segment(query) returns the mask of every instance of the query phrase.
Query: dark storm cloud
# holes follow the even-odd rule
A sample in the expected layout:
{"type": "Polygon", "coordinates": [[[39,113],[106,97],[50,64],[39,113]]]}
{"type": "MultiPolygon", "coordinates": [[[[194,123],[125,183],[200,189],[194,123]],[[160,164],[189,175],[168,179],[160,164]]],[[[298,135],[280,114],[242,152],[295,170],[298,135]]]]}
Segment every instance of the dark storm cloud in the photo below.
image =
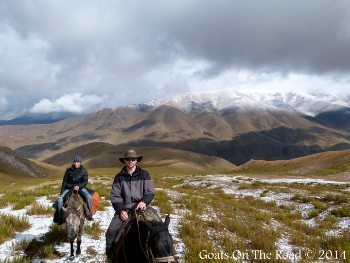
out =
{"type": "Polygon", "coordinates": [[[350,68],[350,19],[349,15],[350,7],[349,2],[343,1],[314,0],[308,1],[292,1],[286,0],[263,1],[257,0],[239,1],[235,0],[203,1],[189,1],[185,7],[165,18],[167,22],[164,29],[173,40],[181,43],[188,56],[197,56],[208,60],[221,69],[226,69],[230,67],[288,72],[293,71],[300,71],[318,74],[340,72],[348,72],[350,68]]]}
{"type": "Polygon", "coordinates": [[[99,105],[112,107],[167,96],[189,90],[189,83],[209,79],[220,78],[223,73],[231,71],[268,72],[274,74],[308,74],[344,79],[350,68],[350,31],[349,4],[345,1],[310,0],[306,1],[269,0],[265,1],[257,0],[238,1],[234,0],[124,1],[64,1],[23,1],[0,1],[0,104],[0,112],[10,111],[9,104],[18,111],[22,108],[42,109],[43,105],[48,105],[52,108],[59,108],[58,102],[72,94],[79,99],[95,95],[99,105]],[[48,103],[42,103],[42,99],[49,99],[48,103]]]}

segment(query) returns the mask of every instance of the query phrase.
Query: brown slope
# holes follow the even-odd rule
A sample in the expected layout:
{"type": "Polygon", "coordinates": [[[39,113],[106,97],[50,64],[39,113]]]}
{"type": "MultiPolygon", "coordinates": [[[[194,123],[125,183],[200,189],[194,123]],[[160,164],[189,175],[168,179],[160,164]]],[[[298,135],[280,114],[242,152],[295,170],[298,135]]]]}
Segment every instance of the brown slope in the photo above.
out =
{"type": "Polygon", "coordinates": [[[271,130],[271,129],[283,126],[284,127],[294,128],[305,129],[312,127],[319,126],[318,125],[309,121],[301,116],[297,112],[293,113],[285,111],[278,111],[268,110],[260,109],[262,110],[252,109],[242,110],[241,109],[230,109],[222,110],[221,114],[227,123],[230,124],[235,134],[244,133],[255,131],[271,130]]]}
{"type": "Polygon", "coordinates": [[[225,119],[216,111],[206,110],[194,115],[193,118],[203,127],[205,131],[204,134],[216,139],[217,140],[228,140],[232,138],[234,134],[232,128],[229,123],[227,123],[225,119]]]}
{"type": "Polygon", "coordinates": [[[350,150],[346,150],[344,151],[330,151],[293,159],[289,160],[267,161],[255,160],[251,160],[247,163],[237,168],[237,171],[256,174],[276,174],[281,175],[312,176],[317,175],[315,176],[331,175],[336,174],[341,175],[350,182],[350,150]]]}
{"type": "Polygon", "coordinates": [[[53,124],[47,125],[10,126],[4,126],[0,127],[0,136],[4,145],[12,147],[25,156],[38,159],[45,159],[54,154],[91,142],[101,141],[113,143],[127,141],[127,137],[123,136],[122,129],[126,128],[133,124],[147,114],[135,108],[118,108],[114,110],[108,109],[101,110],[87,115],[69,118],[53,124]]]}
{"type": "Polygon", "coordinates": [[[177,108],[169,106],[160,106],[154,110],[149,113],[143,120],[124,130],[128,137],[135,139],[147,139],[163,141],[174,141],[190,139],[196,138],[207,137],[204,133],[203,128],[188,114],[177,108]]]}
{"type": "MultiPolygon", "coordinates": [[[[232,169],[236,166],[225,160],[217,157],[200,154],[187,151],[158,147],[134,147],[138,153],[144,156],[142,163],[147,166],[186,167],[193,169],[213,168],[218,167],[221,169],[232,169]]],[[[127,146],[117,146],[106,143],[92,143],[75,148],[63,153],[58,154],[44,161],[55,166],[67,166],[71,165],[73,157],[76,155],[81,155],[83,159],[83,163],[86,167],[91,168],[119,167],[123,164],[119,163],[118,157],[122,156],[128,148],[127,146]]]]}
{"type": "Polygon", "coordinates": [[[32,177],[36,177],[44,175],[44,170],[42,169],[33,162],[23,158],[9,148],[1,146],[0,147],[0,175],[3,176],[8,176],[15,175],[32,177]]]}
{"type": "Polygon", "coordinates": [[[343,131],[338,131],[309,120],[305,118],[296,112],[264,110],[260,110],[248,109],[244,111],[236,109],[228,109],[221,112],[221,114],[227,123],[231,125],[235,137],[240,136],[244,134],[261,133],[265,131],[277,130],[282,127],[289,129],[304,131],[310,135],[305,137],[305,139],[299,140],[298,144],[308,146],[317,145],[323,148],[329,148],[338,144],[348,144],[349,142],[347,138],[346,138],[349,134],[343,131]]]}

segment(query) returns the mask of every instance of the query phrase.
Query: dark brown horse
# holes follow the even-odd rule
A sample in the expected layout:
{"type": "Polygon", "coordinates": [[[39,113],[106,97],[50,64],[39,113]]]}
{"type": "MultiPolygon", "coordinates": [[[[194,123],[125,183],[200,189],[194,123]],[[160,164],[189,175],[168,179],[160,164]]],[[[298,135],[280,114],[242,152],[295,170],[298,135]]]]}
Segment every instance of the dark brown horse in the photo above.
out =
{"type": "MultiPolygon", "coordinates": [[[[127,234],[122,236],[119,244],[116,244],[115,249],[116,258],[114,262],[122,262],[126,263],[137,262],[141,263],[158,262],[177,262],[174,256],[173,240],[169,232],[168,228],[170,221],[169,214],[166,218],[164,222],[156,215],[150,220],[138,212],[135,214],[131,215],[130,223],[130,227],[127,234]]],[[[151,210],[146,210],[145,214],[151,210]]],[[[150,213],[153,213],[152,209],[150,213]]]]}
{"type": "Polygon", "coordinates": [[[71,247],[70,256],[74,258],[74,247],[73,249],[74,240],[77,239],[77,246],[76,255],[81,255],[81,238],[83,233],[84,223],[84,213],[83,200],[81,196],[79,195],[77,191],[73,191],[69,198],[62,209],[63,209],[63,216],[65,220],[68,239],[70,243],[71,247]]]}

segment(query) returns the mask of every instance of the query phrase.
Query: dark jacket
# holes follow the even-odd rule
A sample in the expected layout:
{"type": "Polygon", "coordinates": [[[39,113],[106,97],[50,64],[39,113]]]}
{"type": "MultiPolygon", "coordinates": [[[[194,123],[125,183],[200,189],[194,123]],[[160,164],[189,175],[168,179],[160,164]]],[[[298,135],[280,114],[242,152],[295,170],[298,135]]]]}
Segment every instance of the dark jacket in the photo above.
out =
{"type": "Polygon", "coordinates": [[[154,197],[154,186],[149,174],[147,171],[137,167],[135,171],[132,176],[128,174],[125,167],[115,176],[111,191],[110,198],[112,205],[118,214],[121,210],[128,210],[134,208],[141,201],[145,202],[147,206],[150,204],[154,197]]]}
{"type": "Polygon", "coordinates": [[[64,191],[64,190],[73,188],[75,186],[79,186],[80,189],[85,188],[88,182],[88,173],[86,169],[81,165],[79,169],[77,169],[72,165],[71,167],[67,168],[67,169],[64,176],[61,189],[61,195],[64,191]]]}

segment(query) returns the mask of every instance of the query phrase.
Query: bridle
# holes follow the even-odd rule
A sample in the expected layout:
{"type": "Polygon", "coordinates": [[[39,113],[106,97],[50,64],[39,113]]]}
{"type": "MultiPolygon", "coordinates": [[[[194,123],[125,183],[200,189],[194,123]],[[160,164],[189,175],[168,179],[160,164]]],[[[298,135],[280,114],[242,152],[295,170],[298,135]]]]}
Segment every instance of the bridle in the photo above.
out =
{"type": "Polygon", "coordinates": [[[137,213],[139,212],[135,211],[138,235],[139,243],[140,246],[149,263],[170,263],[177,262],[174,256],[160,257],[154,257],[151,247],[149,245],[150,231],[148,231],[146,241],[146,252],[143,248],[141,240],[139,223],[139,219],[137,215],[137,213]],[[151,258],[151,262],[150,260],[151,258]]]}

